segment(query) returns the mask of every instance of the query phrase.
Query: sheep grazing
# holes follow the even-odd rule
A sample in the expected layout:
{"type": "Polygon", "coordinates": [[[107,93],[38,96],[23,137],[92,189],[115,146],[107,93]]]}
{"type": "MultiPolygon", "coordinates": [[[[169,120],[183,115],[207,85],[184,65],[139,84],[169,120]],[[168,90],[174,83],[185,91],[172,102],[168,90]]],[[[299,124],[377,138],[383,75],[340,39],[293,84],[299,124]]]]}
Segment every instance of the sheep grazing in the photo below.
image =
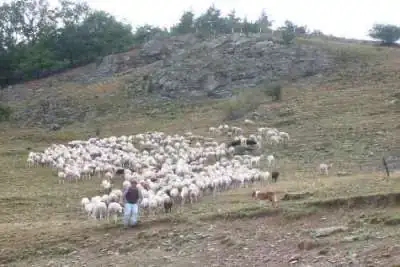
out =
{"type": "Polygon", "coordinates": [[[254,121],[247,119],[245,119],[244,122],[245,125],[253,125],[256,123],[254,121]]]}
{"type": "Polygon", "coordinates": [[[112,188],[112,184],[107,180],[103,180],[101,184],[101,188],[102,187],[104,192],[107,194],[109,194],[111,192],[112,188]]]}
{"type": "Polygon", "coordinates": [[[165,213],[169,213],[167,212],[171,213],[172,211],[173,202],[171,198],[170,198],[164,201],[164,207],[165,213]]]}
{"type": "Polygon", "coordinates": [[[121,168],[119,169],[117,169],[115,173],[117,175],[124,175],[125,171],[125,169],[121,168]]]}
{"type": "Polygon", "coordinates": [[[245,143],[246,141],[246,145],[253,146],[253,145],[257,145],[257,142],[254,140],[250,139],[246,139],[245,143]]]}
{"type": "Polygon", "coordinates": [[[114,223],[117,223],[118,219],[118,215],[122,215],[123,210],[122,206],[119,203],[113,202],[109,204],[107,208],[107,216],[108,220],[112,219],[114,223]]]}
{"type": "Polygon", "coordinates": [[[275,164],[275,158],[272,154],[267,156],[268,167],[271,168],[273,164],[274,166],[275,164]]]}
{"type": "Polygon", "coordinates": [[[260,180],[262,184],[266,183],[268,180],[271,174],[269,173],[271,172],[266,171],[264,173],[263,171],[260,175],[260,180]]]}
{"type": "Polygon", "coordinates": [[[262,190],[264,191],[256,190],[256,189],[252,191],[252,198],[255,199],[260,200],[260,205],[262,200],[263,201],[268,200],[272,202],[272,205],[274,208],[278,207],[278,198],[276,192],[275,192],[271,190],[262,190]]]}
{"type": "Polygon", "coordinates": [[[264,144],[269,144],[271,137],[282,138],[278,129],[266,127],[244,137],[242,128],[224,124],[217,127],[210,127],[209,132],[235,136],[233,141],[229,143],[220,143],[210,137],[198,136],[188,132],[183,135],[158,132],[150,132],[124,136],[112,136],[104,138],[91,138],[87,140],[75,140],[65,144],[53,144],[40,153],[29,153],[27,161],[29,167],[41,166],[52,168],[62,182],[78,181],[85,179],[99,179],[95,184],[100,184],[102,190],[100,195],[79,203],[89,215],[101,219],[109,218],[107,210],[119,203],[123,204],[123,195],[121,189],[125,190],[135,181],[141,196],[140,207],[150,214],[155,214],[162,211],[171,212],[172,206],[182,206],[188,203],[194,204],[207,195],[218,196],[221,192],[240,187],[248,187],[257,182],[264,182],[270,179],[271,173],[259,169],[261,157],[249,155],[234,155],[235,146],[240,145],[250,146],[264,144]]]}
{"type": "Polygon", "coordinates": [[[101,202],[96,202],[92,204],[94,204],[92,213],[93,217],[97,219],[98,217],[101,220],[107,216],[107,207],[106,203],[99,201],[101,202]]]}
{"type": "Polygon", "coordinates": [[[230,147],[234,146],[238,146],[241,145],[241,140],[233,140],[235,141],[231,141],[228,146],[230,147]]]}
{"type": "Polygon", "coordinates": [[[82,198],[81,203],[82,208],[85,209],[85,206],[90,203],[90,201],[87,197],[83,197],[85,198],[82,198]]]}
{"type": "Polygon", "coordinates": [[[322,163],[319,166],[319,172],[320,174],[324,174],[328,176],[329,174],[329,169],[332,168],[333,164],[333,163],[330,164],[322,163]]]}
{"type": "Polygon", "coordinates": [[[273,171],[271,175],[272,180],[275,184],[276,183],[280,174],[278,171],[273,171]]]}

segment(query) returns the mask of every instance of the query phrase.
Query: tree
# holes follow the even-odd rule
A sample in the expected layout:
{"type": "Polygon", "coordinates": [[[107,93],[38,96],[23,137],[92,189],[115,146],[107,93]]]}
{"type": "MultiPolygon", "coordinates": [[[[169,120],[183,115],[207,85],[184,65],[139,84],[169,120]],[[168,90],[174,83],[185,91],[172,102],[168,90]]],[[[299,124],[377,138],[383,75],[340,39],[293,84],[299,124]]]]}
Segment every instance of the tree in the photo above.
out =
{"type": "Polygon", "coordinates": [[[265,9],[263,9],[259,18],[257,21],[257,23],[259,26],[259,32],[263,32],[264,33],[268,31],[268,30],[272,25],[272,21],[270,21],[266,13],[265,9]]]}
{"type": "Polygon", "coordinates": [[[249,34],[249,25],[250,27],[248,20],[246,16],[243,21],[243,31],[244,33],[248,38],[249,34]]]}
{"type": "Polygon", "coordinates": [[[124,51],[134,43],[134,38],[131,26],[118,21],[107,12],[91,10],[86,3],[78,3],[68,0],[61,0],[58,8],[50,6],[48,0],[12,0],[11,2],[2,4],[0,10],[0,87],[24,80],[46,76],[63,69],[96,60],[97,57],[112,53],[124,51]]]}
{"type": "Polygon", "coordinates": [[[158,27],[150,26],[152,25],[145,24],[145,25],[138,27],[137,28],[134,35],[134,40],[135,42],[140,44],[148,41],[152,38],[156,36],[161,34],[165,34],[167,30],[166,29],[162,29],[158,27]]]}
{"type": "Polygon", "coordinates": [[[278,28],[279,31],[281,32],[283,41],[286,44],[290,44],[293,40],[295,37],[296,30],[297,26],[292,22],[288,20],[286,20],[283,27],[278,28]]]}
{"type": "Polygon", "coordinates": [[[397,25],[381,24],[375,24],[371,30],[369,32],[369,36],[375,39],[381,40],[383,44],[393,44],[400,39],[400,27],[396,26],[397,25]]]}
{"type": "Polygon", "coordinates": [[[234,8],[228,15],[226,19],[226,24],[228,28],[230,28],[232,33],[234,33],[238,28],[240,24],[241,19],[237,17],[236,16],[236,12],[234,8]]]}
{"type": "Polygon", "coordinates": [[[171,32],[175,34],[183,34],[192,33],[195,31],[194,22],[194,13],[190,11],[185,11],[181,17],[179,23],[171,28],[171,32]]]}
{"type": "Polygon", "coordinates": [[[221,17],[221,11],[218,9],[213,5],[211,5],[204,14],[203,14],[196,19],[195,22],[196,31],[202,33],[208,34],[212,36],[215,36],[216,34],[223,33],[227,33],[231,31],[227,26],[225,19],[221,17]]]}

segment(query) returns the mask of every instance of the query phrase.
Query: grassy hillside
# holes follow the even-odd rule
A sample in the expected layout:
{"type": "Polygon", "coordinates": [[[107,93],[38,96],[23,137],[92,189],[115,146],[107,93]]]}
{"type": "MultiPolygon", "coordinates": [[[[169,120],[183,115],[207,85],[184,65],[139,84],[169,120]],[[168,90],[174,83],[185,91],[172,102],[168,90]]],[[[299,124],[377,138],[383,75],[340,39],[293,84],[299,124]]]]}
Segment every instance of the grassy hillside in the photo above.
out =
{"type": "MultiPolygon", "coordinates": [[[[317,45],[332,52],[338,58],[338,68],[333,72],[283,83],[283,101],[275,102],[265,95],[263,87],[238,89],[236,98],[220,100],[206,100],[193,103],[166,101],[150,95],[142,95],[138,103],[127,97],[127,87],[133,74],[123,74],[95,85],[72,85],[67,82],[53,83],[60,97],[70,96],[72,101],[80,101],[104,111],[102,116],[91,119],[83,119],[55,132],[34,128],[18,128],[11,123],[2,123],[0,130],[0,165],[0,183],[0,248],[0,264],[13,262],[18,266],[44,266],[51,261],[55,264],[74,264],[84,262],[90,266],[102,264],[128,264],[123,256],[129,254],[132,260],[145,265],[186,266],[204,266],[205,262],[222,266],[245,266],[251,262],[268,262],[259,255],[269,255],[271,266],[283,266],[298,252],[297,243],[306,238],[305,229],[340,224],[350,224],[352,231],[320,242],[317,251],[301,252],[304,261],[311,263],[317,253],[327,246],[337,248],[336,261],[350,257],[349,250],[360,255],[354,262],[365,266],[372,254],[379,261],[378,266],[400,261],[395,245],[399,243],[400,235],[389,224],[397,222],[398,206],[392,205],[383,210],[367,204],[376,199],[386,199],[388,203],[399,204],[398,195],[400,188],[400,177],[396,174],[386,182],[382,180],[383,174],[379,171],[381,156],[385,154],[400,154],[400,78],[399,74],[400,50],[392,48],[379,48],[368,45],[329,42],[301,39],[297,42],[317,45]],[[256,125],[276,127],[291,135],[289,146],[275,149],[283,180],[277,186],[291,195],[309,191],[311,198],[284,202],[276,213],[269,207],[260,207],[249,198],[250,188],[225,193],[216,200],[207,199],[180,214],[144,219],[144,225],[128,236],[112,226],[87,222],[79,214],[77,204],[82,196],[96,194],[99,181],[74,184],[58,185],[51,170],[25,168],[27,149],[40,150],[51,143],[89,137],[99,128],[102,136],[128,134],[157,130],[173,133],[189,130],[199,134],[206,134],[206,130],[223,122],[233,125],[241,125],[244,118],[251,118],[254,111],[260,115],[256,125]],[[334,162],[334,170],[330,177],[316,177],[315,169],[319,162],[334,162]],[[361,236],[368,235],[376,241],[377,250],[372,250],[361,236]],[[358,236],[358,242],[343,242],[344,235],[358,236]],[[344,208],[335,214],[326,210],[327,206],[344,208]],[[232,111],[243,115],[236,120],[229,120],[232,111]],[[336,177],[338,171],[351,172],[348,177],[336,177]],[[133,238],[141,245],[140,249],[128,242],[133,238]],[[204,252],[207,243],[213,244],[214,250],[204,252]],[[393,248],[387,257],[382,256],[388,246],[393,248]],[[245,248],[250,258],[240,258],[245,248]],[[215,255],[226,255],[224,263],[215,255]],[[232,227],[228,227],[224,220],[230,220],[232,227]],[[265,245],[268,239],[274,250],[265,245]],[[379,226],[369,222],[378,220],[379,226]]],[[[44,99],[48,93],[28,91],[31,98],[9,103],[13,108],[44,99]]],[[[320,262],[329,263],[329,252],[320,262]]],[[[53,78],[36,82],[43,85],[53,78]]],[[[256,131],[256,127],[248,127],[247,132],[256,131]]]]}

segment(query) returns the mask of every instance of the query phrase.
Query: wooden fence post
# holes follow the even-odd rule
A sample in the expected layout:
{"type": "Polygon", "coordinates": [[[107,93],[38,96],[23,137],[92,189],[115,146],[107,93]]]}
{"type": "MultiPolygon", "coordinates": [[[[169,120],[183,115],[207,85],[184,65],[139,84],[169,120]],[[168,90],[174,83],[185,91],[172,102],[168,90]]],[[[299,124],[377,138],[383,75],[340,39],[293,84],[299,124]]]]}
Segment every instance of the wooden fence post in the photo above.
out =
{"type": "Polygon", "coordinates": [[[382,160],[384,166],[386,171],[387,177],[391,176],[390,175],[389,169],[387,163],[385,159],[385,157],[383,157],[382,160]]]}

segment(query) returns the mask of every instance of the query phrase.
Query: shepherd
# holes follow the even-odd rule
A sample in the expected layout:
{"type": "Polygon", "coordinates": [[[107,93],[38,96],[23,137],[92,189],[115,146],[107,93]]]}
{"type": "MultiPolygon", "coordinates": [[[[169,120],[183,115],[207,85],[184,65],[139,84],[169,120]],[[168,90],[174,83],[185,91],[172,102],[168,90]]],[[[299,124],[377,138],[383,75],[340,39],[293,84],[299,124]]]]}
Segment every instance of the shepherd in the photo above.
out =
{"type": "Polygon", "coordinates": [[[131,186],[126,189],[124,196],[124,228],[132,227],[136,225],[137,223],[137,219],[139,211],[138,203],[140,196],[139,190],[138,190],[136,181],[132,181],[131,186]]]}

